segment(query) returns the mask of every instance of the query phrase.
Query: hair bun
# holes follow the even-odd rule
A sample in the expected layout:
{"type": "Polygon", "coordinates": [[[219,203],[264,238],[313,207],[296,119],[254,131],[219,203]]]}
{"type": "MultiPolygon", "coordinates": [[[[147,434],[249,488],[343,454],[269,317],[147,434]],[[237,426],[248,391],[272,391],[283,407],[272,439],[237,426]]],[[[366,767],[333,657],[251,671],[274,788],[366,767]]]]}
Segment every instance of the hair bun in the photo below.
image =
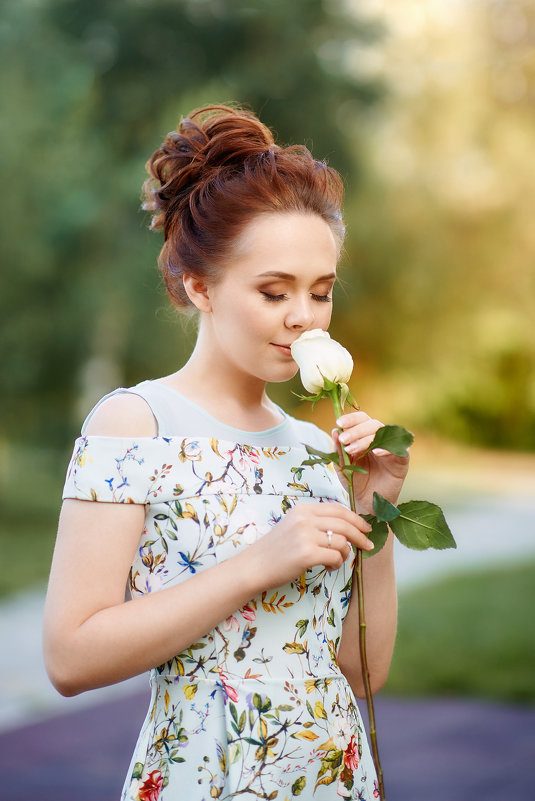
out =
{"type": "Polygon", "coordinates": [[[246,161],[252,157],[256,158],[277,147],[270,129],[258,120],[250,111],[225,106],[215,105],[197,109],[180,121],[176,131],[170,132],[161,146],[148,161],[146,167],[150,176],[144,185],[145,197],[143,208],[155,212],[150,228],[163,229],[166,236],[168,215],[174,215],[185,203],[191,191],[197,187],[204,186],[222,172],[243,167],[246,161]]]}
{"type": "Polygon", "coordinates": [[[209,283],[218,281],[222,269],[232,262],[236,243],[248,224],[258,215],[269,213],[300,213],[317,215],[330,226],[339,255],[344,236],[344,227],[341,212],[343,185],[340,176],[324,162],[316,161],[306,147],[298,145],[280,146],[275,144],[272,132],[251,112],[236,106],[213,105],[197,109],[181,120],[176,130],[170,133],[148,161],[147,168],[150,177],[145,183],[145,208],[153,212],[151,228],[164,231],[164,242],[157,260],[169,295],[175,307],[183,310],[195,308],[184,283],[185,274],[209,283]]]}

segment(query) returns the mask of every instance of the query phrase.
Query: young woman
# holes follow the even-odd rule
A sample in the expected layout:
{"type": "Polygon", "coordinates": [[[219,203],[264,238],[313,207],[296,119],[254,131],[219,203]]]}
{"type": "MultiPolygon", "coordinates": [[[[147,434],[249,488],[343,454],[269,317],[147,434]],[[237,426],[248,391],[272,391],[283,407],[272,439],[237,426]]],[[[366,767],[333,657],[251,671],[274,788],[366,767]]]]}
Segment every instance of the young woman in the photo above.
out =
{"type": "MultiPolygon", "coordinates": [[[[99,402],[84,423],[68,471],[45,613],[45,657],[51,680],[62,695],[73,695],[151,670],[152,698],[123,790],[123,801],[194,801],[237,798],[372,799],[377,796],[374,770],[355,697],[363,694],[358,643],[359,612],[351,593],[353,546],[369,549],[367,522],[348,508],[346,493],[333,469],[300,466],[307,457],[304,444],[331,450],[331,439],[313,425],[291,418],[266,396],[266,382],[288,381],[298,371],[289,347],[304,331],[330,326],[332,292],[344,231],[340,210],[342,193],[340,176],[304,148],[275,146],[271,132],[249,111],[218,106],[198,110],[186,117],[149,160],[146,207],[154,212],[152,227],[165,232],[159,263],[173,305],[198,314],[198,339],[188,363],[171,375],[113,391],[99,402]]],[[[374,691],[387,677],[395,637],[397,606],[391,541],[364,566],[368,657],[374,691]]],[[[396,503],[407,469],[407,461],[379,451],[366,456],[367,475],[354,474],[360,513],[369,512],[374,489],[396,503]]],[[[355,458],[366,449],[381,423],[360,411],[343,415],[340,438],[355,458]]]]}

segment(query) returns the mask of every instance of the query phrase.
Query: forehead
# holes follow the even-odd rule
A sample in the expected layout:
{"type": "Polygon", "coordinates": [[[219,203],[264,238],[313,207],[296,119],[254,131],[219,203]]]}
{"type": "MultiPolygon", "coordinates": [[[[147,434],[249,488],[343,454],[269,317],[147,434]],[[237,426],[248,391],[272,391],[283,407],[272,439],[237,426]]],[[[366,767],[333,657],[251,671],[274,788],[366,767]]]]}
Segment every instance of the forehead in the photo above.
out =
{"type": "Polygon", "coordinates": [[[283,212],[258,215],[245,228],[237,240],[233,252],[232,262],[236,267],[257,273],[268,271],[284,271],[325,275],[336,270],[337,256],[337,248],[334,236],[328,224],[318,215],[312,214],[283,212]]]}

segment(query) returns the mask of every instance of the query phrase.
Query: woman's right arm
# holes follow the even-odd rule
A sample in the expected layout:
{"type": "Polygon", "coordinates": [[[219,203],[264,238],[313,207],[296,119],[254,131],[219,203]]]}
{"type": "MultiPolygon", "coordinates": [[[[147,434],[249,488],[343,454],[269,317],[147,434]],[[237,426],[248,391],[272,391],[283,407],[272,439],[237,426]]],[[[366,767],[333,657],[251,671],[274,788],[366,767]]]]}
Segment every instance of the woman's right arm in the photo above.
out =
{"type": "MultiPolygon", "coordinates": [[[[320,564],[332,568],[340,566],[347,553],[347,540],[364,547],[366,523],[340,504],[306,503],[295,506],[266,536],[228,560],[196,574],[180,584],[128,601],[124,597],[130,567],[138,546],[145,516],[145,507],[138,504],[103,503],[67,499],[63,503],[51,572],[44,617],[44,649],[46,666],[54,686],[64,695],[74,695],[86,690],[115,683],[148,670],[173,658],[262,591],[292,581],[309,567],[320,564]],[[325,532],[328,528],[340,532],[333,537],[332,548],[324,547],[325,532]]],[[[110,398],[95,413],[85,433],[118,436],[154,436],[154,421],[144,401],[131,394],[110,398]]]]}

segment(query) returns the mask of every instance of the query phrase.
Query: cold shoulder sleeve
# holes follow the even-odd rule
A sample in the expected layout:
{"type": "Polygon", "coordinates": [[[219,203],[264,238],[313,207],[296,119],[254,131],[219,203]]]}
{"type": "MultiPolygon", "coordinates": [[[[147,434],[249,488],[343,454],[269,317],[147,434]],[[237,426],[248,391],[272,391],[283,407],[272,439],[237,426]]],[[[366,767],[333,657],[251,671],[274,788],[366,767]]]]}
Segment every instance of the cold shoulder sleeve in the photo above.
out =
{"type": "Polygon", "coordinates": [[[98,436],[84,436],[76,439],[72,456],[68,466],[63,493],[63,499],[69,498],[83,500],[104,502],[146,504],[150,502],[151,493],[158,470],[154,469],[155,462],[154,457],[159,449],[158,438],[141,438],[98,436]]]}
{"type": "Polygon", "coordinates": [[[338,500],[342,489],[332,465],[314,467],[301,465],[309,456],[303,447],[279,446],[256,446],[211,438],[153,437],[121,437],[89,435],[77,438],[68,468],[62,498],[113,503],[130,503],[148,505],[183,503],[187,499],[226,494],[252,495],[287,495],[338,500]]]}

